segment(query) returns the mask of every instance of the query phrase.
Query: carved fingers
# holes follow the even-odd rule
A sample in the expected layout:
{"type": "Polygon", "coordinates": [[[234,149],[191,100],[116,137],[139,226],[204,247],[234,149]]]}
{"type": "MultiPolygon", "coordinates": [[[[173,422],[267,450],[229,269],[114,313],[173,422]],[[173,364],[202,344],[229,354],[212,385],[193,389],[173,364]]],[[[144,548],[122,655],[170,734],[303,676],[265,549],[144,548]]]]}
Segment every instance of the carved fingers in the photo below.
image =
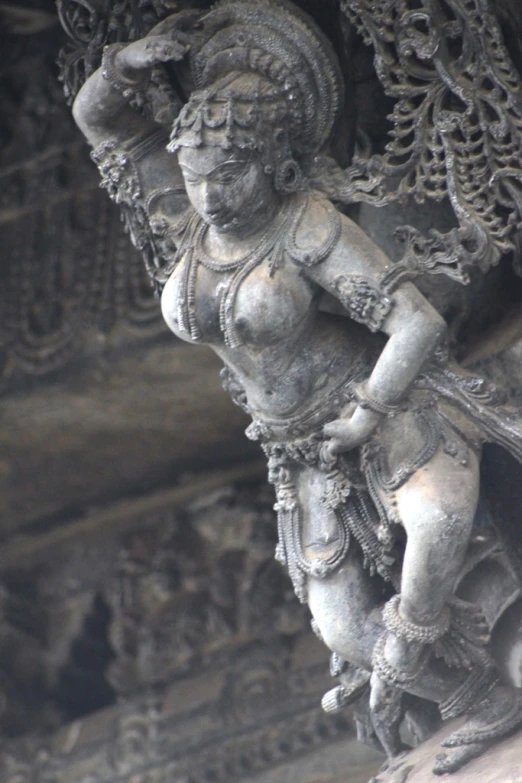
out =
{"type": "Polygon", "coordinates": [[[182,60],[189,48],[184,40],[178,40],[182,37],[187,38],[181,34],[177,34],[175,40],[170,36],[152,36],[133,42],[120,51],[117,56],[118,66],[125,70],[140,70],[149,68],[159,62],[176,61],[182,60]]]}
{"type": "Polygon", "coordinates": [[[152,36],[146,42],[145,48],[147,53],[152,59],[152,63],[162,62],[171,60],[178,61],[182,59],[188,50],[188,46],[186,42],[187,37],[180,33],[176,33],[177,40],[167,36],[152,36]],[[185,41],[179,40],[182,37],[185,41]]]}
{"type": "Polygon", "coordinates": [[[350,450],[359,446],[368,440],[375,431],[382,418],[381,415],[369,410],[357,407],[351,418],[341,418],[325,425],[323,432],[325,437],[330,439],[327,446],[331,454],[338,454],[350,450]]]}
{"type": "Polygon", "coordinates": [[[325,426],[323,431],[325,437],[330,440],[325,444],[329,453],[335,455],[351,449],[359,445],[350,428],[350,424],[349,420],[338,420],[325,426]]]}

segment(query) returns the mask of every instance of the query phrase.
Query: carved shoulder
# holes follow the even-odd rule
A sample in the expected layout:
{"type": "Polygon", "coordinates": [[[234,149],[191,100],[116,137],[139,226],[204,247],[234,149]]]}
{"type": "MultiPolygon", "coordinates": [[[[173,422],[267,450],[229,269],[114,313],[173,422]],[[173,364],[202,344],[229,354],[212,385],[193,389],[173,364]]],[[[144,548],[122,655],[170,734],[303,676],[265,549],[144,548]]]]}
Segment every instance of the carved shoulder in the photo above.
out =
{"type": "Polygon", "coordinates": [[[393,264],[359,226],[336,210],[332,203],[313,192],[295,223],[290,242],[289,254],[308,276],[339,301],[348,315],[373,331],[383,331],[390,335],[396,331],[411,318],[421,313],[436,328],[443,328],[444,322],[418,290],[410,283],[406,282],[397,287],[388,283],[393,264]]]}
{"type": "Polygon", "coordinates": [[[331,202],[319,193],[313,191],[301,198],[301,205],[287,241],[287,251],[297,265],[310,268],[310,274],[339,300],[350,317],[365,324],[373,331],[380,330],[391,309],[393,303],[379,284],[379,276],[371,264],[362,266],[352,257],[354,245],[360,244],[352,235],[357,226],[340,214],[331,202]]]}
{"type": "Polygon", "coordinates": [[[293,261],[300,265],[310,267],[323,261],[328,257],[339,241],[341,234],[341,215],[331,202],[319,193],[314,191],[306,194],[300,194],[298,198],[296,218],[287,239],[286,248],[293,261]]]}

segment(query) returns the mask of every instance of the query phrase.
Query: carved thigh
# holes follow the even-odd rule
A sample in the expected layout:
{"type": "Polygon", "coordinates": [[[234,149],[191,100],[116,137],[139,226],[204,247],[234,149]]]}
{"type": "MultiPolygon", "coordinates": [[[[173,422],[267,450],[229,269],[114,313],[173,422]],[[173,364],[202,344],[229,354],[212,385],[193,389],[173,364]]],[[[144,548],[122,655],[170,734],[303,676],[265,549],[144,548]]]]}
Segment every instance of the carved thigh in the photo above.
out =
{"type": "Polygon", "coordinates": [[[412,616],[423,622],[428,622],[439,613],[452,592],[467,550],[479,497],[479,465],[477,456],[469,449],[466,464],[462,464],[439,448],[431,460],[420,469],[396,492],[397,508],[407,534],[407,541],[402,572],[403,611],[408,607],[412,616]]]}

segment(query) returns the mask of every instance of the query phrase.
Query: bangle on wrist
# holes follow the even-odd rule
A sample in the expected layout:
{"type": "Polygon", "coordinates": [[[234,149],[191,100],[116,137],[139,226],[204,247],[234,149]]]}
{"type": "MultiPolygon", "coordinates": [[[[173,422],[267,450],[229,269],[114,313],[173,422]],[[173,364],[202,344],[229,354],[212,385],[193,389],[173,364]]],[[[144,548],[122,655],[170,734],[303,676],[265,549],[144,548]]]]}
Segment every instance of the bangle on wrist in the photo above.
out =
{"type": "Polygon", "coordinates": [[[404,404],[390,404],[379,401],[368,392],[366,383],[362,382],[354,387],[354,391],[355,397],[359,405],[363,409],[367,409],[379,414],[392,417],[405,410],[404,404]]]}
{"type": "Polygon", "coordinates": [[[149,71],[138,72],[136,78],[126,76],[116,62],[116,55],[129,44],[125,43],[114,43],[104,47],[101,68],[103,78],[109,82],[113,88],[122,94],[125,98],[130,99],[136,98],[147,89],[150,79],[149,71]]]}

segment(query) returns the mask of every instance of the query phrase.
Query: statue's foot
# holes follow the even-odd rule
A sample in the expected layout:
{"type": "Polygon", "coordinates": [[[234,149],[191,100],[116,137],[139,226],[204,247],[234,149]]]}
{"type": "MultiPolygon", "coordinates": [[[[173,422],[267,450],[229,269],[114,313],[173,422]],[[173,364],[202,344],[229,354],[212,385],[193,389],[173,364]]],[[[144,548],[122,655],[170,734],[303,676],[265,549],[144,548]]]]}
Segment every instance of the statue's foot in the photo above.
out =
{"type": "Polygon", "coordinates": [[[380,679],[374,670],[370,681],[371,687],[369,704],[371,720],[376,734],[389,760],[395,758],[409,748],[402,741],[400,734],[400,728],[404,715],[403,693],[401,689],[395,687],[380,679]]]}
{"type": "Polygon", "coordinates": [[[361,697],[368,686],[370,678],[370,674],[366,671],[346,661],[337,654],[333,652],[330,662],[330,674],[334,677],[339,677],[341,683],[326,693],[323,697],[321,703],[323,710],[328,713],[338,713],[361,697]]]}
{"type": "Polygon", "coordinates": [[[459,729],[448,736],[440,745],[448,750],[437,756],[433,772],[438,775],[454,772],[484,752],[495,742],[505,737],[522,724],[522,691],[511,687],[497,686],[459,729]]]}

